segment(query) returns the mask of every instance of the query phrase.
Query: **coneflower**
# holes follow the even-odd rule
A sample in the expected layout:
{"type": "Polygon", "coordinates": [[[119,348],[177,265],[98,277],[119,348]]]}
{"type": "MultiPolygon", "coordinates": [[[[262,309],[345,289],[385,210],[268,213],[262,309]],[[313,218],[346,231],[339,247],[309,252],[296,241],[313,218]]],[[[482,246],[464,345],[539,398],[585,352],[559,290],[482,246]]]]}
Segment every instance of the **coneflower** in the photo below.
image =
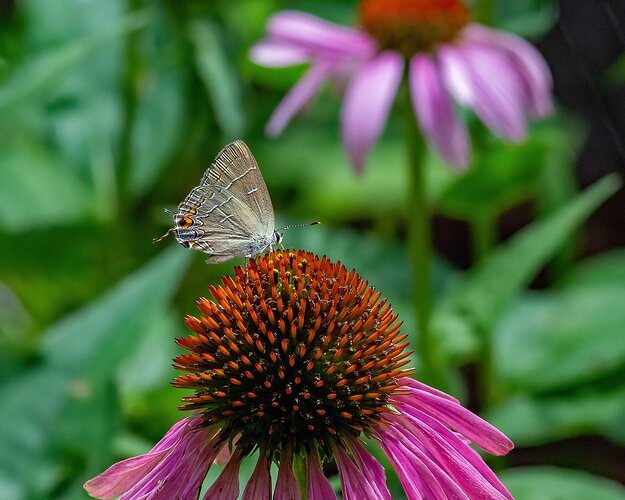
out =
{"type": "Polygon", "coordinates": [[[338,469],[344,499],[391,499],[383,468],[367,450],[368,443],[377,442],[392,463],[409,498],[511,498],[510,494],[467,442],[473,442],[493,454],[505,454],[514,446],[503,434],[461,406],[455,399],[410,378],[408,343],[389,304],[353,270],[303,251],[277,251],[251,260],[246,268],[236,266],[234,278],[224,277],[220,286],[210,288],[214,301],[199,299],[200,317],[187,316],[186,324],[194,333],[177,341],[187,352],[174,359],[174,367],[187,373],[175,379],[174,386],[193,389],[195,394],[184,397],[181,409],[190,410],[192,415],[175,424],[149,453],[119,462],[85,484],[88,494],[96,497],[197,499],[205,474],[216,460],[226,464],[204,499],[236,499],[239,494],[238,472],[242,460],[256,452],[259,459],[242,495],[244,499],[270,499],[272,494],[271,463],[278,464],[278,473],[273,498],[277,500],[299,499],[304,491],[309,500],[336,498],[321,465],[333,461],[338,469]]]}
{"type": "Polygon", "coordinates": [[[497,135],[509,141],[519,141],[525,138],[528,118],[545,117],[552,112],[550,72],[540,53],[526,41],[513,35],[472,22],[467,8],[462,0],[360,0],[358,14],[359,28],[352,28],[331,23],[312,15],[294,11],[281,11],[272,16],[267,24],[267,37],[255,45],[251,53],[252,60],[261,65],[275,67],[311,62],[310,69],[285,97],[269,119],[266,129],[268,136],[279,135],[296,113],[311,100],[325,79],[334,78],[346,86],[341,116],[342,139],[354,169],[362,173],[367,154],[382,132],[403,76],[407,72],[412,105],[424,136],[451,166],[465,167],[469,164],[470,148],[467,130],[453,103],[472,109],[486,126],[497,135]]]}

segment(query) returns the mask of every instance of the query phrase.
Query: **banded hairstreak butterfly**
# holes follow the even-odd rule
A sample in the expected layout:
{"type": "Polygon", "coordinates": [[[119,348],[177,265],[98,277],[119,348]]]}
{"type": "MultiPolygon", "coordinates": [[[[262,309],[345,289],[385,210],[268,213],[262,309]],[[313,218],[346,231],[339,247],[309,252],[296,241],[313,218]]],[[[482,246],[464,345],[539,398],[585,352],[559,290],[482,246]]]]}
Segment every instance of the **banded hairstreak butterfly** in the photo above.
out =
{"type": "Polygon", "coordinates": [[[181,245],[211,254],[206,263],[220,263],[235,257],[250,257],[260,253],[280,243],[282,236],[275,229],[275,219],[272,203],[265,183],[255,158],[248,147],[243,141],[238,140],[225,146],[204,174],[198,186],[193,188],[178,208],[173,217],[174,227],[155,241],[159,241],[171,232],[181,245]]]}

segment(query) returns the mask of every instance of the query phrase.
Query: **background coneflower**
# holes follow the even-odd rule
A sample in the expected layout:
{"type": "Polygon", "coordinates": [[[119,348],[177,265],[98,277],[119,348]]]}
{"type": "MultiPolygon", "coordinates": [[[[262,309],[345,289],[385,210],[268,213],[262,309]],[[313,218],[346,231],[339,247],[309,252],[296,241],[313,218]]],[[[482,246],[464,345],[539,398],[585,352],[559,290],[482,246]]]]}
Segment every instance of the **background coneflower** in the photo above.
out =
{"type": "Polygon", "coordinates": [[[247,268],[235,267],[235,276],[223,278],[221,286],[209,288],[215,301],[199,299],[200,317],[187,316],[186,324],[194,333],[176,342],[189,352],[175,358],[175,367],[188,373],[174,380],[175,387],[193,388],[196,394],[182,398],[193,415],[176,423],[150,453],[120,462],[84,485],[91,496],[108,499],[121,494],[125,500],[158,493],[165,498],[196,499],[206,473],[219,454],[227,465],[204,498],[235,499],[239,493],[238,472],[242,459],[257,451],[259,460],[242,496],[248,499],[271,498],[270,463],[278,464],[278,476],[274,495],[276,499],[297,498],[303,490],[311,500],[335,497],[321,464],[334,459],[340,476],[344,499],[390,499],[383,468],[366,449],[363,437],[378,442],[396,469],[408,498],[446,498],[446,494],[472,498],[511,498],[507,491],[468,443],[472,441],[493,454],[506,454],[513,445],[503,434],[462,407],[455,399],[409,378],[409,347],[389,304],[353,270],[303,251],[277,251],[249,261],[247,268]]]}

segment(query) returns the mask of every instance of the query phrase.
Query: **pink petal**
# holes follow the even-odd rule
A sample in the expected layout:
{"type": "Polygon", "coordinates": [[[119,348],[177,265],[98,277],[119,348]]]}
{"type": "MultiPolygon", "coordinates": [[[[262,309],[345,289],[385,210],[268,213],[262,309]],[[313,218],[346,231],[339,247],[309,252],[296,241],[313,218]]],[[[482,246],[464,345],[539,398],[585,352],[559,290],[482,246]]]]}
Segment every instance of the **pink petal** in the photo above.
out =
{"type": "Polygon", "coordinates": [[[325,61],[320,61],[312,66],[304,76],[300,80],[286,95],[272,114],[266,126],[266,134],[271,137],[275,137],[281,133],[292,118],[300,109],[310,101],[322,82],[331,71],[332,65],[325,61]]]}
{"type": "Polygon", "coordinates": [[[398,439],[397,432],[392,425],[380,425],[376,430],[383,450],[391,462],[396,473],[409,500],[418,499],[448,500],[450,498],[468,499],[448,475],[418,448],[413,446],[407,447],[398,439]]]}
{"type": "Polygon", "coordinates": [[[237,500],[239,493],[239,480],[238,478],[241,459],[239,447],[233,453],[230,460],[217,479],[211,486],[203,497],[204,500],[237,500]]]}
{"type": "Polygon", "coordinates": [[[463,38],[504,50],[512,60],[513,66],[524,82],[529,114],[538,118],[547,116],[553,112],[552,91],[552,80],[550,70],[542,56],[535,47],[522,38],[477,24],[470,24],[463,30],[463,38]]]}
{"type": "Polygon", "coordinates": [[[359,173],[363,172],[365,158],[369,150],[377,140],[386,122],[392,104],[401,80],[404,64],[401,54],[390,51],[385,51],[363,65],[354,77],[347,89],[343,105],[341,118],[342,138],[355,170],[359,173]]]}
{"type": "Polygon", "coordinates": [[[514,446],[513,442],[500,431],[464,407],[457,403],[421,390],[410,388],[411,394],[407,395],[397,395],[397,400],[409,407],[417,408],[454,429],[488,452],[495,455],[506,455],[514,446]]]}
{"type": "Polygon", "coordinates": [[[340,445],[334,448],[334,455],[339,473],[343,497],[346,500],[361,500],[365,499],[378,500],[382,500],[383,496],[379,495],[377,489],[370,484],[370,480],[360,471],[345,452],[340,445]]]}
{"type": "Polygon", "coordinates": [[[305,49],[313,54],[343,57],[365,57],[373,53],[375,49],[375,44],[369,35],[363,32],[328,22],[313,15],[294,11],[282,11],[271,17],[268,23],[268,38],[273,41],[299,48],[305,49]]]}
{"type": "Polygon", "coordinates": [[[130,489],[140,480],[150,472],[171,450],[166,450],[159,453],[143,455],[126,459],[111,466],[104,472],[85,483],[84,487],[88,494],[93,497],[103,499],[108,499],[115,498],[130,489]]]}
{"type": "Polygon", "coordinates": [[[434,459],[439,467],[445,471],[463,491],[472,498],[483,498],[504,500],[512,498],[507,491],[477,454],[473,452],[478,459],[469,461],[460,450],[469,448],[459,440],[444,439],[445,429],[434,421],[434,427],[429,426],[433,419],[424,414],[419,415],[418,410],[413,410],[412,414],[405,414],[401,417],[394,415],[387,419],[394,423],[394,427],[399,437],[405,445],[420,448],[434,459]],[[494,478],[495,485],[490,482],[494,478]]]}
{"type": "Polygon", "coordinates": [[[526,136],[526,127],[522,83],[505,55],[489,47],[471,43],[466,43],[458,47],[447,46],[440,49],[439,54],[445,84],[450,93],[462,104],[473,108],[482,121],[496,134],[513,141],[520,141],[526,136]]]}
{"type": "Polygon", "coordinates": [[[466,167],[468,160],[468,144],[467,133],[464,125],[457,117],[440,78],[438,67],[429,55],[417,54],[410,60],[410,85],[412,101],[421,127],[428,141],[434,144],[448,163],[458,167],[466,167]]]}
{"type": "Polygon", "coordinates": [[[196,499],[204,479],[217,453],[218,447],[221,440],[219,433],[211,438],[213,432],[205,428],[194,425],[187,427],[180,441],[161,463],[122,496],[119,500],[141,500],[158,494],[165,498],[196,499]]]}
{"type": "Polygon", "coordinates": [[[271,498],[271,478],[269,470],[269,464],[266,455],[261,455],[249,480],[243,493],[242,500],[266,500],[271,498]]]}
{"type": "Polygon", "coordinates": [[[413,379],[409,377],[401,377],[399,380],[401,386],[407,386],[427,392],[434,395],[448,400],[456,403],[460,404],[459,400],[448,394],[444,392],[429,386],[417,380],[413,379]]]}
{"type": "Polygon", "coordinates": [[[471,447],[469,442],[460,434],[451,431],[435,419],[428,417],[425,413],[421,413],[418,418],[439,434],[440,438],[444,440],[457,451],[459,452],[463,459],[467,461],[480,475],[506,498],[511,498],[510,494],[503,484],[499,480],[495,474],[487,465],[479,454],[471,447]]]}
{"type": "Polygon", "coordinates": [[[184,438],[190,428],[194,428],[201,421],[197,418],[182,420],[174,424],[157,444],[146,454],[130,458],[114,464],[105,471],[85,483],[84,487],[89,495],[98,498],[114,498],[133,488],[137,484],[165,459],[184,438]]]}
{"type": "Polygon", "coordinates": [[[308,456],[307,462],[308,492],[308,500],[336,500],[336,496],[329,482],[325,476],[322,470],[316,455],[314,451],[311,451],[308,456]]]}
{"type": "Polygon", "coordinates": [[[304,49],[270,41],[261,41],[253,46],[250,52],[250,59],[256,64],[269,67],[282,67],[305,63],[310,60],[310,54],[304,49]]]}
{"type": "Polygon", "coordinates": [[[300,498],[300,494],[299,487],[292,471],[291,456],[289,452],[284,448],[281,453],[277,481],[275,487],[274,500],[291,500],[300,498]]]}
{"type": "Polygon", "coordinates": [[[370,483],[376,490],[377,495],[384,500],[392,500],[390,492],[386,484],[386,475],[383,467],[372,454],[371,454],[354,438],[350,443],[350,448],[358,465],[364,476],[370,479],[370,483]]]}

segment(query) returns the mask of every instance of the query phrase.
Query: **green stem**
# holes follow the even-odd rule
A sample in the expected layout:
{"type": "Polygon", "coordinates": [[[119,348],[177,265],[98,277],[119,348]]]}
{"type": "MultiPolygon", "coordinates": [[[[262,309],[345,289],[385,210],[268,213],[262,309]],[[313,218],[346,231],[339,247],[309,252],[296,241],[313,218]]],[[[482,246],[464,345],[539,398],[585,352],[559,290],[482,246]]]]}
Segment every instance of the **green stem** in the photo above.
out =
{"type": "Polygon", "coordinates": [[[477,20],[481,23],[488,25],[492,25],[494,20],[495,0],[478,0],[475,10],[477,14],[477,20]]]}
{"type": "MultiPolygon", "coordinates": [[[[497,218],[490,214],[479,214],[470,221],[472,241],[473,266],[480,263],[486,259],[497,242],[497,218]]],[[[478,383],[480,399],[479,404],[480,408],[485,408],[491,405],[496,395],[495,385],[492,376],[492,342],[486,342],[481,351],[481,356],[478,368],[478,383]]],[[[492,334],[489,333],[485,338],[492,338],[492,334]]]]}
{"type": "Polygon", "coordinates": [[[474,264],[482,261],[487,257],[492,249],[496,245],[497,239],[497,229],[496,220],[491,216],[487,214],[479,214],[470,221],[471,230],[472,254],[474,264]]]}
{"type": "Polygon", "coordinates": [[[434,372],[434,359],[430,327],[430,322],[432,310],[431,281],[431,266],[432,254],[430,228],[430,210],[428,199],[425,156],[426,152],[425,145],[421,134],[417,127],[416,117],[412,105],[407,77],[404,77],[403,87],[404,99],[403,105],[404,119],[404,138],[407,156],[407,164],[409,172],[408,199],[408,216],[411,269],[412,274],[414,305],[417,318],[418,337],[415,343],[418,353],[423,365],[423,372],[431,376],[434,372]]]}

